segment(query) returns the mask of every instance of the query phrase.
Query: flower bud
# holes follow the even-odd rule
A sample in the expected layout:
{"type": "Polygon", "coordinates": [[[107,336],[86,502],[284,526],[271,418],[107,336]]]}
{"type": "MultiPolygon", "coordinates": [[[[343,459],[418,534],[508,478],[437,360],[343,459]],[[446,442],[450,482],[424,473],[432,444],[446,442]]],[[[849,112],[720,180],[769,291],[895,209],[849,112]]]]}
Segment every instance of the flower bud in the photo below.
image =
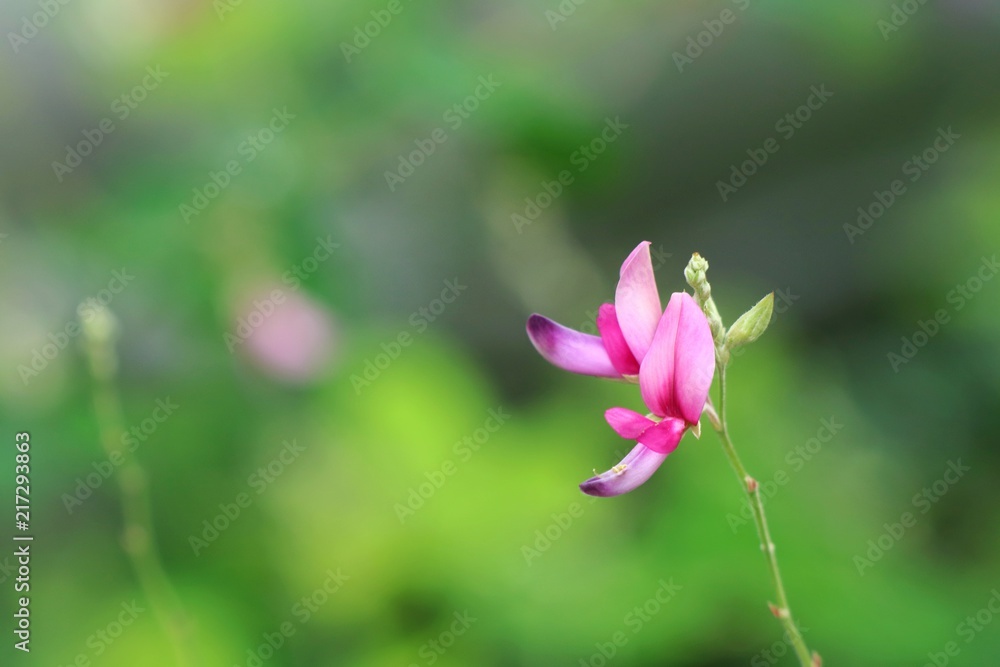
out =
{"type": "Polygon", "coordinates": [[[91,342],[102,344],[114,341],[118,332],[118,322],[112,311],[95,299],[90,298],[78,305],[77,312],[85,339],[91,342]]]}
{"type": "Polygon", "coordinates": [[[708,262],[698,253],[694,253],[684,271],[685,277],[689,285],[694,289],[696,301],[705,314],[708,320],[720,361],[724,364],[728,361],[728,352],[725,348],[725,329],[717,308],[711,296],[711,287],[707,279],[708,262]]]}
{"type": "Polygon", "coordinates": [[[700,283],[707,283],[706,273],[709,266],[707,261],[698,253],[694,253],[684,271],[685,277],[689,285],[697,290],[700,283]]]}
{"type": "Polygon", "coordinates": [[[106,380],[114,376],[117,370],[117,357],[115,351],[115,345],[119,331],[119,322],[110,309],[96,300],[92,298],[80,304],[77,309],[84,345],[93,375],[100,380],[106,380]]]}
{"type": "Polygon", "coordinates": [[[726,336],[726,347],[731,351],[753,342],[762,335],[769,325],[772,316],[774,304],[774,293],[772,292],[763,298],[755,305],[738,319],[730,328],[726,336]]]}

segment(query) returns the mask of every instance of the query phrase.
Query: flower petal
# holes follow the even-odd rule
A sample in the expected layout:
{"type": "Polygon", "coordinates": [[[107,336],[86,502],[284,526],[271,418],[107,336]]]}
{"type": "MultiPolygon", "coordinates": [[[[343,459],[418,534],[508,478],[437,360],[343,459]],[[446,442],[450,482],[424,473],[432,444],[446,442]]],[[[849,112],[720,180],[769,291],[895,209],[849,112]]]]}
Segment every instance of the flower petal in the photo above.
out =
{"type": "Polygon", "coordinates": [[[668,454],[675,450],[688,426],[684,420],[668,417],[648,428],[637,438],[638,442],[657,453],[668,454]]]}
{"type": "Polygon", "coordinates": [[[542,356],[553,365],[571,372],[602,377],[620,378],[620,376],[611,361],[600,337],[586,334],[570,329],[540,315],[534,314],[528,318],[526,329],[531,342],[542,356]]]}
{"type": "Polygon", "coordinates": [[[714,344],[706,317],[692,297],[687,292],[673,294],[658,324],[653,342],[640,367],[640,388],[644,401],[654,413],[662,416],[682,418],[690,424],[697,423],[705,404],[715,368],[714,344]]]}
{"type": "Polygon", "coordinates": [[[634,411],[619,407],[615,407],[605,411],[605,418],[609,425],[615,430],[617,434],[624,438],[634,440],[640,437],[643,432],[657,423],[654,421],[634,411]]]}
{"type": "Polygon", "coordinates": [[[636,359],[641,362],[652,342],[661,314],[661,305],[654,276],[648,241],[644,241],[636,247],[622,265],[620,273],[620,279],[616,289],[615,304],[617,319],[623,335],[636,359]]]}
{"type": "Polygon", "coordinates": [[[683,300],[683,308],[677,331],[675,354],[675,373],[674,400],[682,418],[690,424],[698,423],[707,400],[715,369],[715,345],[707,318],[693,298],[685,293],[683,300]]]}
{"type": "Polygon", "coordinates": [[[668,455],[655,452],[639,443],[621,462],[610,470],[587,480],[580,485],[581,490],[588,495],[603,497],[616,496],[633,490],[649,479],[649,478],[663,462],[668,455]]]}
{"type": "Polygon", "coordinates": [[[675,292],[671,297],[657,327],[653,344],[641,364],[640,373],[640,389],[644,402],[656,415],[678,417],[679,413],[675,406],[673,397],[674,377],[674,365],[676,334],[681,312],[681,295],[675,292]]]}
{"type": "Polygon", "coordinates": [[[623,375],[637,375],[639,371],[639,363],[636,359],[623,336],[622,331],[619,325],[614,305],[610,304],[603,304],[599,309],[596,322],[601,338],[613,365],[623,375]]]}

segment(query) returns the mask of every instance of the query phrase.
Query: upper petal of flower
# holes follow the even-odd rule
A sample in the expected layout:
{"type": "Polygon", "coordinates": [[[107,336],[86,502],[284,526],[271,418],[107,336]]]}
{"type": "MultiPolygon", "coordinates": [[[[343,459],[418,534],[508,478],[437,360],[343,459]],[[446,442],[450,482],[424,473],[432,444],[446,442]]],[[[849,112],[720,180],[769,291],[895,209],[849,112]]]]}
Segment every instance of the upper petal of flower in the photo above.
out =
{"type": "Polygon", "coordinates": [[[639,364],[624,338],[616,315],[615,306],[611,304],[603,304],[599,309],[596,322],[602,340],[614,367],[623,375],[637,375],[639,371],[639,364]]]}
{"type": "Polygon", "coordinates": [[[603,497],[616,496],[635,489],[647,480],[663,462],[668,455],[656,452],[638,443],[620,463],[609,470],[587,480],[580,485],[581,490],[588,495],[603,497]]]}
{"type": "Polygon", "coordinates": [[[653,342],[640,367],[640,389],[647,406],[657,415],[682,418],[689,424],[697,423],[704,407],[715,370],[715,348],[707,318],[689,294],[682,292],[673,294],[658,324],[653,342]]]}
{"type": "Polygon", "coordinates": [[[548,361],[558,367],[571,372],[603,377],[619,378],[620,375],[613,365],[600,337],[586,334],[570,329],[540,315],[534,314],[529,317],[526,327],[529,338],[540,354],[548,361]]]}
{"type": "Polygon", "coordinates": [[[644,241],[635,248],[622,265],[615,297],[615,304],[617,319],[623,336],[635,358],[641,362],[651,345],[662,311],[654,276],[648,241],[644,241]]]}

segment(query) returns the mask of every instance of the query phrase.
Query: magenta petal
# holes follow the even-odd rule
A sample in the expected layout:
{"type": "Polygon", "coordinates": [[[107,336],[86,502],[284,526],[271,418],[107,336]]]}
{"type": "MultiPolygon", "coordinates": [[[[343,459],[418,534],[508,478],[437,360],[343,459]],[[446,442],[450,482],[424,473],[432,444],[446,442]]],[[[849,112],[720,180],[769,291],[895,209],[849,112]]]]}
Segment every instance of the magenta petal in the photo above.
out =
{"type": "Polygon", "coordinates": [[[649,408],[657,415],[682,418],[690,424],[697,423],[705,404],[715,368],[714,344],[706,317],[690,295],[682,292],[673,294],[658,324],[653,342],[640,367],[640,387],[643,398],[649,408]]]}
{"type": "Polygon", "coordinates": [[[628,345],[623,335],[617,319],[615,308],[612,304],[603,304],[599,309],[596,322],[602,340],[614,367],[623,375],[637,375],[639,371],[639,364],[628,345]]]}
{"type": "Polygon", "coordinates": [[[664,455],[673,452],[678,445],[688,425],[683,419],[675,419],[669,417],[645,430],[637,439],[639,443],[656,452],[664,455]]]}
{"type": "Polygon", "coordinates": [[[621,331],[635,358],[641,362],[652,342],[661,314],[661,305],[654,277],[648,241],[644,241],[636,247],[622,265],[615,297],[615,306],[617,318],[621,331]]]}
{"type": "Polygon", "coordinates": [[[685,293],[682,312],[677,330],[677,340],[675,350],[674,379],[674,400],[682,418],[690,424],[694,424],[698,422],[705,406],[715,370],[715,346],[708,320],[693,298],[685,293]]]}
{"type": "Polygon", "coordinates": [[[677,417],[681,416],[675,406],[673,394],[674,382],[674,363],[677,328],[682,308],[682,293],[675,293],[671,297],[657,327],[653,344],[642,362],[640,370],[640,389],[644,402],[656,415],[677,417]]]}
{"type": "Polygon", "coordinates": [[[537,314],[533,314],[528,319],[526,328],[530,340],[541,355],[548,361],[558,367],[571,372],[603,377],[617,378],[621,376],[612,364],[601,338],[575,331],[537,314]]]}
{"type": "Polygon", "coordinates": [[[615,430],[617,434],[624,438],[634,440],[638,439],[644,432],[657,423],[642,415],[629,409],[618,407],[609,409],[605,413],[605,418],[609,425],[615,430]]]}
{"type": "Polygon", "coordinates": [[[645,483],[666,458],[667,454],[656,453],[639,443],[621,462],[610,470],[587,480],[580,485],[581,490],[588,495],[603,497],[616,496],[630,491],[645,483]]]}

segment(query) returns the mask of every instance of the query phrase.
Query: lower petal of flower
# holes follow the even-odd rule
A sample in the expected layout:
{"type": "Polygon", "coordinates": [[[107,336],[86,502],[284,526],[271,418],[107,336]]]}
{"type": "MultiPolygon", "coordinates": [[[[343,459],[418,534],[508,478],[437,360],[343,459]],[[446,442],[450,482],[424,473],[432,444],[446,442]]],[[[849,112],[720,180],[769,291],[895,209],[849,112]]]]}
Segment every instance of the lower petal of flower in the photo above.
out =
{"type": "Polygon", "coordinates": [[[615,430],[617,434],[626,439],[635,440],[656,423],[647,417],[631,410],[619,407],[609,408],[605,413],[605,418],[609,425],[615,430]]]}
{"type": "Polygon", "coordinates": [[[616,496],[629,492],[644,483],[656,470],[661,465],[668,455],[656,452],[639,443],[621,462],[608,471],[587,480],[580,485],[581,490],[588,495],[602,497],[616,496]]]}
{"type": "Polygon", "coordinates": [[[668,417],[645,430],[638,436],[637,441],[657,453],[668,454],[676,449],[688,425],[683,419],[670,418],[668,417]]]}

